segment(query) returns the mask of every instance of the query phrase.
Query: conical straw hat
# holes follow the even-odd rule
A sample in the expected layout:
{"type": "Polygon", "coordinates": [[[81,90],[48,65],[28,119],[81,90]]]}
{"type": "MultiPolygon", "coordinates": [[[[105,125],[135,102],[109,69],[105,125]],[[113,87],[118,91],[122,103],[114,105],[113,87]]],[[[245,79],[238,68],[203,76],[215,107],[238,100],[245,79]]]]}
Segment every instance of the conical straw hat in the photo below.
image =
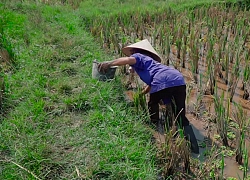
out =
{"type": "Polygon", "coordinates": [[[138,42],[131,45],[127,46],[123,48],[122,47],[122,51],[125,55],[130,56],[132,54],[131,50],[134,49],[140,49],[145,50],[152,54],[152,55],[154,59],[155,60],[159,62],[161,62],[161,58],[157,52],[155,50],[147,39],[145,39],[143,40],[138,42]]]}

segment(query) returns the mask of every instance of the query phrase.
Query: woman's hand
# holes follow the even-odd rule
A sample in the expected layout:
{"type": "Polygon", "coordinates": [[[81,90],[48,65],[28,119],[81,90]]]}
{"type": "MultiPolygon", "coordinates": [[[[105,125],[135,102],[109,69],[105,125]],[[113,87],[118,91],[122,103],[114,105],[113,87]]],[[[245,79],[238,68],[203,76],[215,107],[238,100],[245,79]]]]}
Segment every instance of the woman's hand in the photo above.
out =
{"type": "Polygon", "coordinates": [[[142,91],[141,93],[143,94],[147,94],[150,90],[151,89],[149,85],[147,85],[142,91]]]}
{"type": "Polygon", "coordinates": [[[133,57],[123,57],[110,61],[106,61],[102,63],[98,64],[98,68],[99,72],[105,73],[111,66],[120,66],[125,65],[127,64],[132,65],[136,63],[136,59],[133,57]]]}
{"type": "Polygon", "coordinates": [[[106,62],[99,63],[98,66],[98,71],[102,73],[106,73],[107,71],[111,66],[111,62],[109,61],[104,61],[106,62]]]}

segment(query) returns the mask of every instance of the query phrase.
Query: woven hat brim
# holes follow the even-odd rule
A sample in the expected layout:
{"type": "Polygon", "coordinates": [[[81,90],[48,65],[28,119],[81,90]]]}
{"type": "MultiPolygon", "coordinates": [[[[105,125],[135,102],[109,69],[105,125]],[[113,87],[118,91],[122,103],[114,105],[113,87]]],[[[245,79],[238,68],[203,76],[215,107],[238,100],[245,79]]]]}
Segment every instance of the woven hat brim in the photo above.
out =
{"type": "Polygon", "coordinates": [[[123,49],[122,47],[122,52],[127,56],[131,56],[133,51],[131,50],[136,49],[141,49],[146,51],[150,53],[154,59],[155,60],[159,62],[163,61],[162,60],[162,59],[154,49],[151,45],[147,39],[146,39],[144,40],[143,40],[139,42],[133,44],[125,47],[123,49]]]}

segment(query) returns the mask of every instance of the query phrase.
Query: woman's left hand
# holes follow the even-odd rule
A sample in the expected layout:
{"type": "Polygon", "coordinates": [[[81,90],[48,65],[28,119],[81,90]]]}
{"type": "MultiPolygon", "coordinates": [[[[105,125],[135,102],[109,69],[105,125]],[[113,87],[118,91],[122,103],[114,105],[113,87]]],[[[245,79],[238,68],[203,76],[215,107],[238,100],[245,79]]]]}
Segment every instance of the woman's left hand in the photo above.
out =
{"type": "Polygon", "coordinates": [[[150,90],[151,88],[148,84],[142,91],[141,93],[143,94],[147,94],[150,90]]]}
{"type": "Polygon", "coordinates": [[[98,68],[99,72],[106,73],[104,72],[108,72],[107,71],[110,67],[111,66],[111,62],[110,61],[106,61],[98,64],[98,68]]]}

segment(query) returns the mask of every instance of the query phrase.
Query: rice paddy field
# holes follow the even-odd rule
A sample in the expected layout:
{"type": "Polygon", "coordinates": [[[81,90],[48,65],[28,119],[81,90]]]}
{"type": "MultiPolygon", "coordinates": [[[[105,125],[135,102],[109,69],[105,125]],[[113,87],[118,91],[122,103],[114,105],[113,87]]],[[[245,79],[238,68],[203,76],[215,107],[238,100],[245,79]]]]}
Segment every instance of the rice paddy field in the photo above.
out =
{"type": "MultiPolygon", "coordinates": [[[[0,129],[0,179],[6,180],[61,179],[127,179],[212,180],[245,180],[249,179],[249,161],[250,81],[250,3],[246,1],[227,0],[226,1],[202,0],[198,1],[192,0],[125,1],[121,0],[42,0],[30,1],[0,0],[0,106],[1,110],[0,129]],[[187,143],[180,133],[176,136],[174,127],[167,129],[163,135],[158,133],[148,122],[149,116],[144,110],[147,105],[147,95],[141,103],[137,95],[143,84],[127,73],[128,67],[119,67],[113,80],[107,82],[92,79],[92,64],[95,59],[101,62],[124,56],[121,51],[122,47],[147,38],[163,59],[163,64],[174,67],[184,74],[187,85],[187,116],[193,126],[200,148],[200,155],[192,154],[187,147],[187,143]]],[[[169,115],[161,113],[164,120],[169,120],[169,115]]],[[[168,109],[168,105],[160,105],[162,110],[168,109]]]]}

